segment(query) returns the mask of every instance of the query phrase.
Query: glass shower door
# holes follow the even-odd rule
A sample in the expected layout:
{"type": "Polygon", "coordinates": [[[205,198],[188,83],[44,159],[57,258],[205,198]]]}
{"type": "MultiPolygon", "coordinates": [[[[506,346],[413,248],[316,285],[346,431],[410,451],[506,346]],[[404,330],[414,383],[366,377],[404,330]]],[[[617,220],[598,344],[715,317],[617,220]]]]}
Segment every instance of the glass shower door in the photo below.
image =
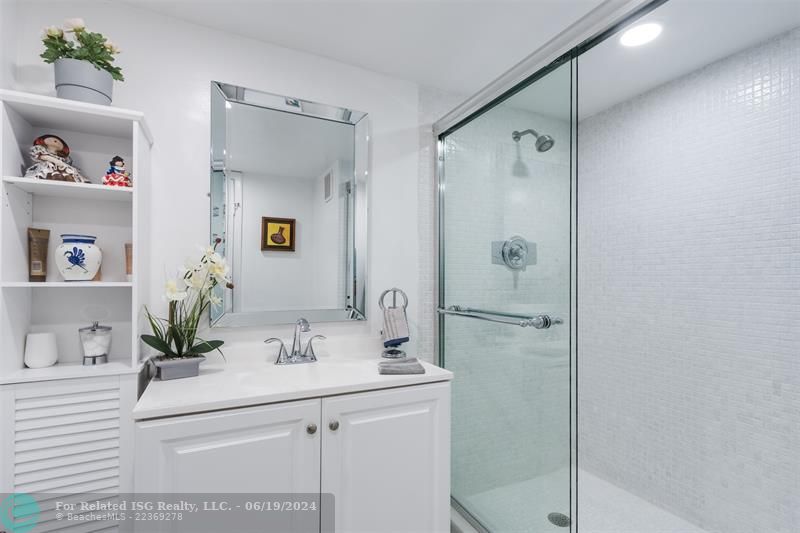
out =
{"type": "Polygon", "coordinates": [[[568,531],[570,510],[571,465],[571,367],[570,362],[572,154],[571,64],[567,62],[440,139],[443,169],[440,175],[440,356],[442,365],[454,372],[452,407],[452,496],[454,505],[478,528],[494,532],[531,532],[568,531]]]}

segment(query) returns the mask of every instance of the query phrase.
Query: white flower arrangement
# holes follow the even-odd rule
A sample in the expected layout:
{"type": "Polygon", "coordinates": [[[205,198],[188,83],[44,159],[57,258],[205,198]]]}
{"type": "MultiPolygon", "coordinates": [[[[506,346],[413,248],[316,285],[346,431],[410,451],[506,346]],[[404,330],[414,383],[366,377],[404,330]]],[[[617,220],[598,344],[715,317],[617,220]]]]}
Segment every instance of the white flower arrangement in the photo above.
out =
{"type": "Polygon", "coordinates": [[[180,272],[178,278],[166,281],[164,296],[168,303],[169,309],[168,318],[155,317],[145,306],[145,311],[154,334],[141,336],[143,341],[163,354],[165,358],[184,357],[195,357],[214,350],[220,351],[223,341],[215,340],[204,340],[197,337],[198,326],[202,316],[210,305],[218,306],[222,304],[222,300],[215,292],[215,288],[220,285],[229,288],[233,288],[230,276],[230,270],[224,257],[216,252],[216,246],[222,241],[218,238],[214,245],[203,249],[203,254],[198,263],[188,262],[180,272]]]}
{"type": "Polygon", "coordinates": [[[52,63],[63,58],[81,60],[90,62],[95,68],[108,72],[116,81],[125,81],[120,67],[114,65],[115,57],[121,51],[119,47],[100,33],[89,31],[83,19],[79,18],[71,18],[64,21],[63,28],[56,26],[49,26],[43,29],[41,38],[46,50],[39,56],[47,63],[52,63]]]}

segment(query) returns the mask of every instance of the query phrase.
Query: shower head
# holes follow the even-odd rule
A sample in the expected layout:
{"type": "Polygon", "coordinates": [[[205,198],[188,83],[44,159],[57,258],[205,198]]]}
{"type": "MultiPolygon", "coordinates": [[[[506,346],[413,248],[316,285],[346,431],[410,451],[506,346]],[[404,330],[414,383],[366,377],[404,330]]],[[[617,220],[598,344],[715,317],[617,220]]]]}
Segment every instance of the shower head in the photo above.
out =
{"type": "Polygon", "coordinates": [[[512,133],[512,137],[515,142],[519,142],[522,136],[529,134],[533,135],[536,139],[535,145],[538,152],[545,152],[551,149],[554,144],[554,139],[548,135],[541,135],[533,129],[527,129],[522,131],[515,131],[512,133]]]}
{"type": "Polygon", "coordinates": [[[535,145],[536,149],[540,152],[545,152],[552,148],[554,144],[554,140],[551,136],[547,135],[542,135],[537,138],[535,145]]]}

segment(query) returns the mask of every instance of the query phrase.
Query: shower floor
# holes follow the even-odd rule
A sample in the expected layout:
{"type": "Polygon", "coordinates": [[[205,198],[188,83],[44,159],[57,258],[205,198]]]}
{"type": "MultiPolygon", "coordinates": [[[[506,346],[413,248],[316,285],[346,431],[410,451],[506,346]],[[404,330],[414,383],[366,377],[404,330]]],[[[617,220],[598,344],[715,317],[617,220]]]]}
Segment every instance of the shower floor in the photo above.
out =
{"type": "MultiPolygon", "coordinates": [[[[706,533],[704,530],[594,475],[580,470],[579,477],[579,533],[706,533]]],[[[552,488],[562,486],[567,475],[563,470],[546,475],[494,489],[468,497],[464,503],[471,509],[492,509],[491,516],[482,516],[483,521],[492,533],[551,533],[569,531],[569,529],[555,526],[548,521],[547,515],[552,512],[559,512],[569,515],[569,508],[565,509],[564,492],[552,488]]]]}

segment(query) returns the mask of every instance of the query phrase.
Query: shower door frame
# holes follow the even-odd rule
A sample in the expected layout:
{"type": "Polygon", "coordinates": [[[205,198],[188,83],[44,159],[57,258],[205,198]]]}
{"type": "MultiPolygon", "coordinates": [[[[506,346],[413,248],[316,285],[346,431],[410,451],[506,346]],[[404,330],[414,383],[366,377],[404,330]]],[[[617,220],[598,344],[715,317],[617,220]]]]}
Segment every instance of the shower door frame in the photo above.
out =
{"type": "MultiPolygon", "coordinates": [[[[579,532],[578,498],[578,380],[577,356],[578,324],[577,304],[578,226],[578,157],[578,58],[585,52],[604,41],[623,27],[655,10],[670,0],[605,0],[602,4],[520,62],[511,69],[433,124],[433,139],[436,144],[434,182],[436,195],[434,244],[437,255],[434,276],[434,291],[437,310],[444,307],[445,286],[443,279],[445,263],[444,204],[446,183],[444,139],[452,133],[565,64],[570,63],[571,76],[570,101],[571,108],[570,127],[570,276],[570,338],[569,343],[570,391],[569,396],[570,418],[570,533],[579,532]]],[[[435,348],[434,356],[438,365],[444,368],[445,316],[437,311],[434,322],[435,348]]],[[[451,491],[451,506],[480,533],[491,533],[466,509],[453,497],[451,491]]]]}

